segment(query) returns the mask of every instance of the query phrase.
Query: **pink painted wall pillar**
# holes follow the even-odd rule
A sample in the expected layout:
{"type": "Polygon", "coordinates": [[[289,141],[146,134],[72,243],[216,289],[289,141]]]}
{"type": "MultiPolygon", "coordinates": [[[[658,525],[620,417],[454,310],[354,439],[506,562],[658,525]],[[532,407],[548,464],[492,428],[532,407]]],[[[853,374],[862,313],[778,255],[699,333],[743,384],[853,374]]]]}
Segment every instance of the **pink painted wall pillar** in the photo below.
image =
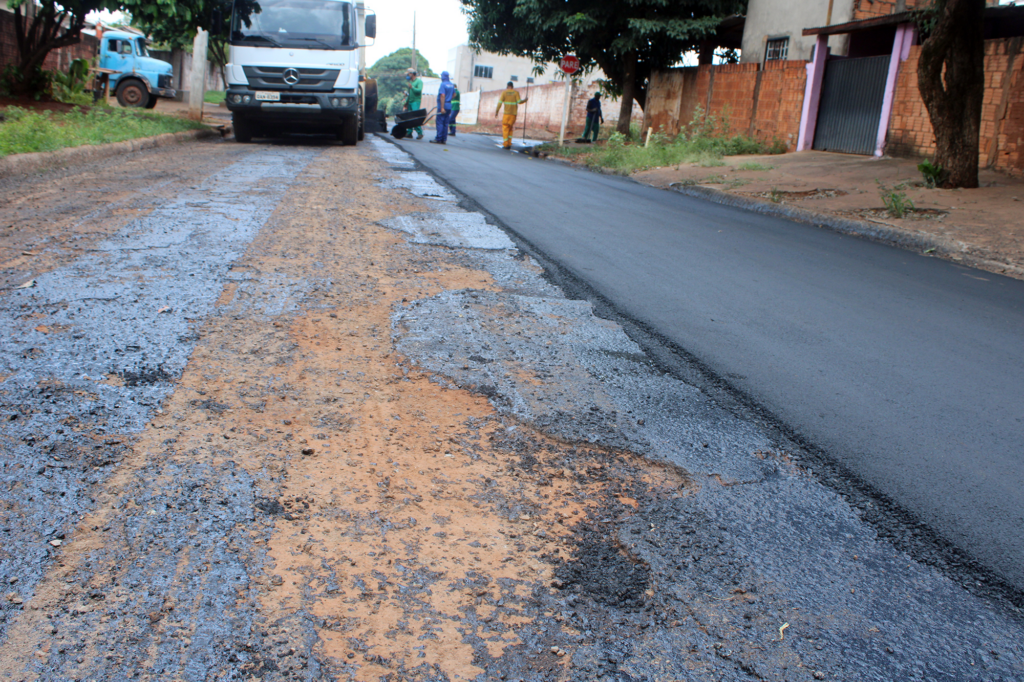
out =
{"type": "Polygon", "coordinates": [[[814,52],[814,60],[807,65],[807,78],[797,145],[797,151],[810,150],[813,145],[817,117],[819,108],[822,83],[829,50],[827,45],[828,35],[818,35],[814,52]]]}
{"type": "Polygon", "coordinates": [[[898,25],[894,41],[893,50],[891,55],[879,124],[874,156],[879,157],[883,156],[891,113],[900,63],[906,60],[909,53],[909,49],[914,37],[914,24],[907,23],[898,25]]]}

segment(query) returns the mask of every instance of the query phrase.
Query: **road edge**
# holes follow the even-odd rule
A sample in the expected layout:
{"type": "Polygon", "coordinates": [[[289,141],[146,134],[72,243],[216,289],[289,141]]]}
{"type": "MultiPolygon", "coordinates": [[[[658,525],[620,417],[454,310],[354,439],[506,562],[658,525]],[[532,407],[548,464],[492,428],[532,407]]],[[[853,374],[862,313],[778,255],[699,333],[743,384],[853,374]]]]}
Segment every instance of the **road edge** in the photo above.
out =
{"type": "Polygon", "coordinates": [[[73,164],[97,160],[163,146],[188,142],[222,135],[219,131],[209,128],[196,130],[186,131],[99,145],[85,145],[61,149],[51,152],[28,153],[11,155],[0,159],[0,178],[6,178],[73,164]]]}
{"type": "Polygon", "coordinates": [[[787,218],[837,232],[861,237],[907,250],[919,252],[923,255],[936,256],[975,268],[1019,279],[1024,279],[1024,268],[1008,262],[977,256],[968,252],[970,245],[960,241],[942,239],[933,235],[913,233],[883,224],[845,218],[737,195],[707,187],[682,185],[673,182],[668,189],[684,195],[771,216],[787,218]]]}

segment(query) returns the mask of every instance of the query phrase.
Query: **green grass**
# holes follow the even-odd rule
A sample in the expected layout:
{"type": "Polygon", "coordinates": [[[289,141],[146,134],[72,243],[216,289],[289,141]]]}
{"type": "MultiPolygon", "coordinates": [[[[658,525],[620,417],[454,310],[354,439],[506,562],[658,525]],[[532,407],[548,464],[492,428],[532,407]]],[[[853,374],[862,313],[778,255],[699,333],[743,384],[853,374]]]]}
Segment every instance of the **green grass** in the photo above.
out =
{"type": "Polygon", "coordinates": [[[620,135],[613,133],[606,144],[591,147],[560,148],[554,143],[545,144],[540,149],[554,155],[571,158],[594,168],[606,168],[625,174],[652,168],[674,166],[686,163],[707,167],[723,166],[722,156],[779,153],[779,145],[769,145],[743,135],[729,137],[709,135],[678,136],[675,140],[668,140],[664,135],[654,134],[646,148],[641,142],[629,143],[620,135]]]}
{"type": "Polygon", "coordinates": [[[738,166],[738,170],[749,171],[768,171],[773,170],[775,166],[770,165],[766,165],[755,162],[747,162],[738,166]]]}
{"type": "Polygon", "coordinates": [[[206,91],[204,97],[204,102],[206,103],[218,105],[225,101],[226,92],[222,91],[206,91]]]}
{"type": "Polygon", "coordinates": [[[35,112],[17,107],[9,107],[4,112],[5,120],[0,126],[0,158],[13,154],[54,151],[62,148],[102,144],[203,128],[201,124],[189,120],[131,109],[94,107],[86,111],[76,110],[67,113],[45,112],[35,112]]]}

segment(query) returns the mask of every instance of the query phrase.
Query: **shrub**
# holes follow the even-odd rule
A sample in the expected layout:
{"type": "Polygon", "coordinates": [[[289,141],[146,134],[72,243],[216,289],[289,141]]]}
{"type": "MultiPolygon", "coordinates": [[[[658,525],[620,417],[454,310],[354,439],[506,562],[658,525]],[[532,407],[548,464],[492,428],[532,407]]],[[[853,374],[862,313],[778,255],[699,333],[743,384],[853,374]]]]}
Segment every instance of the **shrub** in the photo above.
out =
{"type": "Polygon", "coordinates": [[[933,164],[930,160],[926,160],[917,165],[918,170],[922,173],[926,187],[934,189],[943,185],[948,177],[948,172],[940,165],[933,164]]]}
{"type": "Polygon", "coordinates": [[[49,95],[56,101],[69,104],[88,105],[93,102],[92,92],[85,92],[85,85],[88,78],[90,65],[87,59],[74,59],[70,65],[67,73],[56,71],[48,72],[49,88],[49,95]]]}
{"type": "Polygon", "coordinates": [[[745,135],[728,135],[729,121],[727,110],[720,118],[713,115],[705,116],[702,108],[697,106],[690,124],[686,126],[681,134],[671,139],[662,131],[652,132],[648,145],[639,135],[639,130],[633,130],[633,141],[618,132],[613,132],[608,136],[606,144],[581,151],[565,148],[560,149],[556,145],[546,146],[542,150],[555,154],[579,159],[591,167],[607,168],[627,173],[650,168],[673,166],[685,163],[695,163],[705,167],[723,166],[723,156],[762,154],[785,151],[785,146],[774,140],[771,146],[745,135]]]}

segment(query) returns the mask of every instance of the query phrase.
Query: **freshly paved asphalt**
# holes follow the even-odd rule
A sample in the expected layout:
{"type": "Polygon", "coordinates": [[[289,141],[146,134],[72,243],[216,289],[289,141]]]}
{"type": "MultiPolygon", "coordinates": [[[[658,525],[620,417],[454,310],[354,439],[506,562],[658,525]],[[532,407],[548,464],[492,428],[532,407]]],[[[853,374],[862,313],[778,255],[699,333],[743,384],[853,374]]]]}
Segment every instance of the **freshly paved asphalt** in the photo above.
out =
{"type": "Polygon", "coordinates": [[[618,312],[684,349],[807,441],[1020,590],[1024,590],[1024,336],[1024,283],[818,228],[722,206],[640,184],[498,149],[491,137],[465,135],[444,146],[406,141],[399,143],[427,167],[613,305],[618,312]]]}

